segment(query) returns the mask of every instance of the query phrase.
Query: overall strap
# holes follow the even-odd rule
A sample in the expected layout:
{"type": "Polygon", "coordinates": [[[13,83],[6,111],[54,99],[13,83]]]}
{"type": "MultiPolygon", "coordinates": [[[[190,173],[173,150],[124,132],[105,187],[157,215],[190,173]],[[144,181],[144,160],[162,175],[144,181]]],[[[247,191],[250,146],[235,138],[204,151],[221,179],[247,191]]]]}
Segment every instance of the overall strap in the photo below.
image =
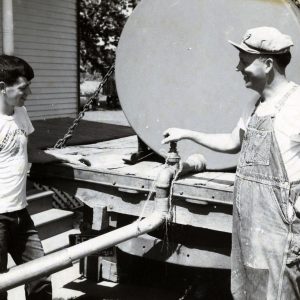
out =
{"type": "Polygon", "coordinates": [[[255,113],[257,109],[257,108],[261,102],[262,101],[262,97],[260,97],[255,104],[254,108],[250,116],[252,117],[255,113]]]}
{"type": "Polygon", "coordinates": [[[298,86],[299,85],[294,84],[293,85],[276,104],[275,107],[275,115],[280,112],[280,111],[286,102],[289,97],[297,90],[298,86]]]}
{"type": "MultiPolygon", "coordinates": [[[[286,102],[289,97],[296,91],[299,86],[295,84],[293,84],[293,85],[274,106],[275,110],[274,114],[271,115],[272,119],[273,118],[275,117],[277,113],[279,113],[282,108],[286,102]]],[[[262,97],[260,97],[257,101],[253,110],[251,114],[251,118],[254,115],[257,109],[257,108],[262,101],[262,97]]]]}
{"type": "MultiPolygon", "coordinates": [[[[291,95],[297,90],[298,86],[299,85],[294,84],[293,85],[283,96],[276,104],[275,107],[275,111],[273,116],[272,117],[273,121],[277,113],[279,113],[286,102],[291,95]]],[[[275,147],[279,150],[277,151],[278,157],[278,158],[282,167],[282,170],[286,179],[287,182],[289,182],[288,175],[283,159],[276,137],[275,138],[275,147]]]]}

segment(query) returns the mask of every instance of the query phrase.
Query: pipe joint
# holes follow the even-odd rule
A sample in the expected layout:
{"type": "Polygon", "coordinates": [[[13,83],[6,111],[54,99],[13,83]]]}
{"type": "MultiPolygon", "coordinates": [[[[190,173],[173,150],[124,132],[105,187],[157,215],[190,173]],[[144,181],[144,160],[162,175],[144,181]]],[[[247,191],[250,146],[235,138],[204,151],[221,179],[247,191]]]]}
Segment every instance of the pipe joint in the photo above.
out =
{"type": "Polygon", "coordinates": [[[167,167],[162,169],[159,173],[156,179],[155,186],[156,188],[161,189],[169,189],[173,178],[174,178],[175,174],[176,174],[177,168],[176,166],[169,166],[167,167]]]}
{"type": "Polygon", "coordinates": [[[155,200],[155,211],[158,212],[164,213],[168,213],[169,209],[169,201],[168,197],[160,198],[156,197],[155,200]]]}

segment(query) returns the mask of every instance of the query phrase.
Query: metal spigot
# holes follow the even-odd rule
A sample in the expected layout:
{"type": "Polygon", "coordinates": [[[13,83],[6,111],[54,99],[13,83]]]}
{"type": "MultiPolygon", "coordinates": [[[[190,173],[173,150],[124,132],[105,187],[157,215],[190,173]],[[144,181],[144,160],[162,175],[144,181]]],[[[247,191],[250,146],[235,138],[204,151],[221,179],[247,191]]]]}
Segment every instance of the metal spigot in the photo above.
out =
{"type": "Polygon", "coordinates": [[[169,151],[167,155],[166,162],[169,165],[177,165],[177,167],[179,167],[179,163],[181,158],[180,157],[177,150],[177,142],[170,142],[170,147],[169,151]]]}

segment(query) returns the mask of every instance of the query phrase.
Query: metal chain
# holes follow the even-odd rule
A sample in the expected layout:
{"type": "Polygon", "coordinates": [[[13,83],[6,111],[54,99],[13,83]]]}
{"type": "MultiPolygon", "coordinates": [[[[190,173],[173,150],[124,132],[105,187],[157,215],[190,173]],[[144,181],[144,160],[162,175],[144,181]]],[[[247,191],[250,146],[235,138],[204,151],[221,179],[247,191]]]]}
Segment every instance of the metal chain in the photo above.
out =
{"type": "Polygon", "coordinates": [[[83,117],[85,113],[89,108],[93,101],[97,98],[99,94],[101,89],[113,72],[115,67],[115,65],[113,64],[103,78],[94,94],[90,97],[88,101],[83,107],[82,111],[78,114],[77,118],[73,121],[73,123],[69,128],[67,132],[64,136],[64,137],[58,140],[54,146],[54,148],[61,148],[65,147],[66,142],[72,137],[73,133],[79,124],[80,121],[83,117]]]}

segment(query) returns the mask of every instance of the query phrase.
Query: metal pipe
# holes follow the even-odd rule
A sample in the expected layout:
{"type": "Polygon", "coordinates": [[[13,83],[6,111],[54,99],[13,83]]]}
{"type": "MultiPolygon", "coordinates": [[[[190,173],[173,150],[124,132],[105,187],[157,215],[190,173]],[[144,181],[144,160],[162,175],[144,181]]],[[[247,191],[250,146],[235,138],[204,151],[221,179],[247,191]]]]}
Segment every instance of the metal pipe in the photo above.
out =
{"type": "Polygon", "coordinates": [[[14,53],[14,32],[13,11],[13,0],[2,0],[2,14],[3,42],[3,53],[9,55],[13,55],[14,53]]]}
{"type": "Polygon", "coordinates": [[[5,291],[34,280],[42,276],[51,274],[72,265],[72,262],[89,255],[116,245],[120,243],[143,234],[147,233],[156,229],[171,217],[169,213],[169,201],[168,196],[170,192],[170,186],[178,168],[180,158],[177,153],[175,143],[173,143],[170,152],[170,157],[168,158],[166,167],[161,170],[157,177],[155,187],[156,191],[155,206],[155,212],[148,217],[121,228],[89,240],[82,243],[51,254],[15,267],[11,269],[6,273],[0,274],[0,291],[5,291]]]}
{"type": "Polygon", "coordinates": [[[164,223],[164,222],[168,217],[168,211],[162,211],[160,212],[155,212],[148,217],[140,221],[138,221],[95,238],[89,240],[82,243],[48,255],[15,267],[11,269],[6,273],[0,274],[0,291],[5,291],[34,280],[42,276],[49,275],[72,265],[72,262],[91,254],[113,246],[130,239],[149,232],[157,228],[164,223]]]}

